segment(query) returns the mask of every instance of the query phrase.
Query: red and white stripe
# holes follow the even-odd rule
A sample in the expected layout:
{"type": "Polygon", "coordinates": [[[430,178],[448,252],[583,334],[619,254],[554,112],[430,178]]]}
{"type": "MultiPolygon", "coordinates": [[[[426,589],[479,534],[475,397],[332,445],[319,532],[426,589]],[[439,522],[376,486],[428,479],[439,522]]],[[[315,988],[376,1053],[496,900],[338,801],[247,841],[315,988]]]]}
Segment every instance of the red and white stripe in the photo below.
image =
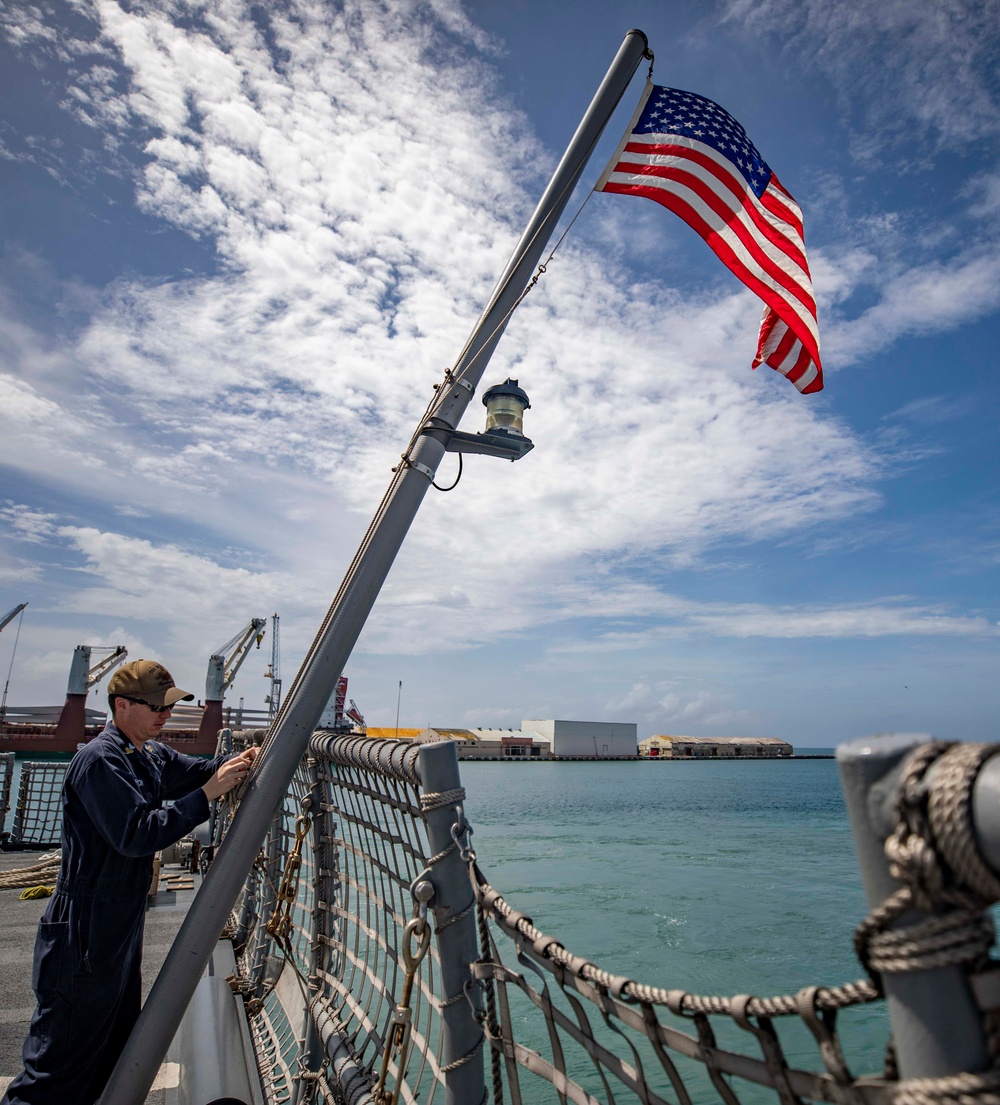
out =
{"type": "Polygon", "coordinates": [[[801,393],[810,393],[823,389],[820,362],[812,356],[795,334],[770,306],[764,309],[759,333],[757,354],[752,364],[753,368],[766,364],[787,377],[801,393]]]}
{"type": "MultiPolygon", "coordinates": [[[[668,134],[628,134],[594,190],[649,197],[678,215],[704,239],[724,264],[767,305],[762,323],[754,367],[763,362],[787,376],[802,393],[816,392],[823,388],[815,300],[803,240],[801,209],[774,175],[759,199],[735,166],[713,148],[690,137],[668,134]]],[[[639,104],[636,120],[644,107],[645,99],[639,104]]]]}

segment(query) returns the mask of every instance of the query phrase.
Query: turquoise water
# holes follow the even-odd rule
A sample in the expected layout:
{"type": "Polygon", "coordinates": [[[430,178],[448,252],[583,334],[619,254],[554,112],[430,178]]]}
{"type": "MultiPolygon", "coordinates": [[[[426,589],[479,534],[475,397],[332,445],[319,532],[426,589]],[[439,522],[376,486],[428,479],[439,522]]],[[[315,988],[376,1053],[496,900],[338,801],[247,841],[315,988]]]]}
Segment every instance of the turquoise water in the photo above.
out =
{"type": "MultiPolygon", "coordinates": [[[[852,930],[867,912],[834,760],[710,762],[461,763],[467,815],[474,828],[473,844],[485,876],[512,906],[531,916],[536,927],[605,969],[655,985],[709,995],[793,993],[810,984],[839,985],[864,976],[852,949],[852,930]]],[[[882,1004],[843,1012],[838,1023],[854,1073],[880,1072],[888,1031],[882,1004]]],[[[788,1054],[794,1065],[822,1069],[810,1037],[802,1028],[791,1033],[788,1054]]],[[[738,1032],[741,1051],[755,1053],[750,1038],[738,1032]]]]}

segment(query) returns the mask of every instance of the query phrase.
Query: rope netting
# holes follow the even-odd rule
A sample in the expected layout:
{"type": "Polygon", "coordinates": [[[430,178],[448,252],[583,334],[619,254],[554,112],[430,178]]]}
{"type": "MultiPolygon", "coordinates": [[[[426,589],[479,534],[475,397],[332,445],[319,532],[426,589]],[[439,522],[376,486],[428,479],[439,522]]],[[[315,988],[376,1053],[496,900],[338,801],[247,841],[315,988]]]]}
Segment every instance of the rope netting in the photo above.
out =
{"type": "Polygon", "coordinates": [[[532,920],[511,907],[488,882],[474,860],[471,866],[479,909],[483,952],[471,973],[486,989],[485,1027],[491,1050],[494,1102],[523,1103],[556,1100],[596,1105],[622,1095],[652,1105],[762,1100],[752,1087],[770,1087],[784,1105],[807,1099],[857,1105],[889,1102],[893,1094],[880,1079],[854,1079],[847,1065],[834,1024],[838,1010],[879,999],[877,988],[867,979],[831,989],[813,985],[796,994],[761,998],[748,995],[717,997],[652,987],[612,973],[574,954],[535,927],[532,920]],[[807,1026],[814,1040],[817,1071],[796,1069],[786,1057],[775,1018],[794,1018],[807,1026]],[[738,1095],[730,1079],[734,1076],[751,1084],[738,1095]],[[549,1097],[540,1088],[540,1080],[548,1084],[549,1097]]]}
{"type": "Polygon", "coordinates": [[[485,1076],[469,1105],[491,1100],[496,1105],[596,1105],[634,1100],[648,1105],[821,1101],[849,1105],[1000,1105],[998,1069],[900,1082],[888,1039],[884,1071],[857,1073],[837,1016],[882,1001],[885,975],[959,965],[976,997],[992,1056],[1000,1055],[1000,974],[988,954],[994,937],[988,907],[1000,897],[1000,885],[975,846],[969,814],[973,781],[996,746],[923,746],[901,768],[898,827],[885,848],[902,890],[859,925],[855,943],[869,977],[837,986],[810,985],[791,994],[710,996],[643,984],[575,955],[505,900],[479,867],[463,811],[464,790],[423,793],[418,749],[394,741],[315,736],[251,873],[231,930],[240,955],[238,986],[244,994],[269,1104],[462,1102],[450,1080],[457,1069],[482,1062],[485,1076]],[[429,934],[466,921],[478,932],[479,956],[457,965],[465,982],[445,984],[453,965],[429,934]],[[448,1064],[442,1044],[455,1008],[481,1028],[480,1043],[448,1064]],[[467,868],[475,906],[441,900],[438,875],[445,860],[467,868]],[[452,843],[435,854],[428,841],[430,810],[447,811],[452,843]]]}
{"type": "Polygon", "coordinates": [[[66,771],[69,765],[67,761],[26,761],[21,764],[21,776],[11,829],[5,836],[4,847],[11,850],[44,850],[60,844],[62,817],[61,792],[66,771]]]}
{"type": "Polygon", "coordinates": [[[6,821],[10,806],[11,789],[15,764],[15,753],[11,752],[0,753],[0,833],[6,828],[6,821]]]}
{"type": "MultiPolygon", "coordinates": [[[[311,1101],[377,1102],[379,1088],[403,1102],[443,1102],[438,952],[430,943],[430,923],[411,889],[433,865],[421,809],[420,783],[414,767],[418,750],[397,742],[345,737],[316,736],[272,825],[232,920],[232,935],[239,954],[239,987],[244,994],[269,1104],[281,1105],[293,1099],[299,1078],[308,1087],[311,1101]],[[406,1040],[397,1040],[397,1024],[405,1018],[406,1040]]],[[[235,748],[254,736],[236,733],[230,737],[235,748]]]]}

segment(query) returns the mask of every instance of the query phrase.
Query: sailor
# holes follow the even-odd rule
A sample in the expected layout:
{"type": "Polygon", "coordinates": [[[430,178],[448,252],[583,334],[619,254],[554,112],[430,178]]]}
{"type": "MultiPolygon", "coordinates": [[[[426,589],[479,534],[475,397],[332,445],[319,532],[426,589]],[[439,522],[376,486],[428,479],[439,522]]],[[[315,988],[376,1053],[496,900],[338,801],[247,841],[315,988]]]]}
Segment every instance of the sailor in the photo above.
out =
{"type": "Polygon", "coordinates": [[[99,1098],[139,1013],[141,1001],[141,959],[144,918],[155,853],[179,840],[209,817],[209,803],[242,782],[257,752],[253,747],[237,756],[207,760],[185,755],[156,740],[175,703],[195,697],[176,686],[167,668],[150,660],[136,660],[117,670],[109,684],[110,719],[101,734],[78,751],[67,770],[62,797],[61,866],[56,888],[41,919],[35,943],[32,985],[38,1002],[23,1049],[23,1071],[11,1082],[0,1105],[91,1105],[99,1098]]]}

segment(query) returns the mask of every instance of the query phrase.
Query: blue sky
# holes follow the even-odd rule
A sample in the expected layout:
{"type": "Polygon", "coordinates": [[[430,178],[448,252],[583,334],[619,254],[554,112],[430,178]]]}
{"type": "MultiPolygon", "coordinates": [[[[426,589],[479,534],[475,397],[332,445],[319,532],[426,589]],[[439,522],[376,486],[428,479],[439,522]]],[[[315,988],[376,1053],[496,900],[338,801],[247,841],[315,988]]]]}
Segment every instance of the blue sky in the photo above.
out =
{"type": "MultiPolygon", "coordinates": [[[[1000,26],[994,2],[776,0],[662,3],[379,2],[73,2],[9,5],[0,18],[0,612],[28,600],[10,684],[10,704],[60,702],[76,644],[126,644],[132,657],[156,656],[200,696],[208,657],[252,616],[281,615],[283,673],[288,686],[438,379],[456,358],[549,175],[629,27],[645,30],[655,55],[654,80],[709,96],[735,115],[802,208],[818,303],[826,390],[805,397],[771,370],[749,371],[761,307],[683,223],[648,201],[593,194],[542,281],[513,319],[483,382],[517,377],[532,399],[525,426],[537,447],[516,466],[472,457],[455,492],[428,496],[347,669],[351,695],[372,724],[393,724],[401,680],[401,725],[515,725],[528,716],[637,722],[640,733],[771,735],[812,747],[884,730],[918,730],[951,739],[994,739],[998,705],[1000,527],[997,356],[1000,297],[1000,26]]],[[[643,87],[641,67],[568,209],[575,213],[613,151],[643,87]]],[[[268,643],[247,661],[229,697],[262,706],[268,643]]],[[[10,665],[14,625],[0,635],[0,675],[10,665]]],[[[462,429],[480,429],[477,398],[462,429]]]]}

